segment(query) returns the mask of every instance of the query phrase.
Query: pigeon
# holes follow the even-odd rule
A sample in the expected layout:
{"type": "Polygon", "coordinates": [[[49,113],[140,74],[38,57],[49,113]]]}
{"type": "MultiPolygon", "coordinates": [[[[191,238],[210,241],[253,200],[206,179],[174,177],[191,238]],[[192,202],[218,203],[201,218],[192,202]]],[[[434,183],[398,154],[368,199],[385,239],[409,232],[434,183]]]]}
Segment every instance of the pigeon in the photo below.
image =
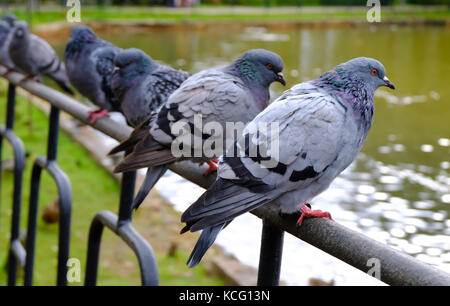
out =
{"type": "Polygon", "coordinates": [[[14,70],[14,65],[9,55],[9,47],[12,37],[13,33],[12,29],[14,26],[17,19],[14,15],[9,14],[2,17],[0,21],[0,64],[6,67],[7,71],[3,73],[4,77],[14,70]]]}
{"type": "Polygon", "coordinates": [[[165,102],[172,92],[176,90],[181,84],[185,80],[191,75],[181,70],[176,70],[168,66],[158,64],[149,56],[142,51],[138,49],[131,48],[123,51],[118,54],[115,59],[115,63],[116,69],[112,76],[111,87],[114,94],[119,101],[124,115],[131,126],[136,127],[143,122],[165,102]]]}
{"type": "Polygon", "coordinates": [[[30,33],[28,25],[25,21],[18,21],[15,24],[11,41],[9,47],[9,55],[15,67],[20,71],[28,75],[24,80],[31,79],[42,81],[42,76],[47,76],[54,80],[65,92],[73,95],[64,67],[53,48],[43,39],[31,33],[30,33]]]}
{"type": "Polygon", "coordinates": [[[182,214],[181,221],[187,223],[180,233],[203,230],[187,262],[188,267],[195,267],[221,231],[237,216],[270,202],[278,207],[281,214],[292,214],[302,212],[296,224],[301,225],[304,218],[311,217],[325,217],[331,219],[330,213],[311,209],[308,201],[327,189],[330,184],[343,170],[351,164],[360,150],[371,127],[374,111],[374,91],[381,86],[395,88],[386,76],[384,66],[375,59],[360,57],[341,64],[314,80],[298,84],[286,91],[248,124],[234,145],[232,155],[228,151],[220,159],[217,179],[207,191],[182,214]]]}
{"type": "Polygon", "coordinates": [[[228,142],[224,136],[200,132],[206,124],[216,123],[225,130],[226,122],[233,123],[240,122],[244,125],[250,121],[267,106],[270,98],[269,87],[274,81],[286,85],[282,72],[284,64],[281,58],[278,54],[262,49],[256,49],[248,51],[229,66],[222,68],[215,68],[199,72],[186,79],[177,90],[175,90],[157,112],[135,129],[129,137],[110,152],[112,154],[122,151],[133,151],[115,168],[115,172],[122,172],[134,170],[145,167],[151,167],[148,171],[143,184],[133,203],[133,207],[137,208],[154,185],[173,162],[188,159],[198,162],[207,162],[210,167],[205,174],[218,169],[214,160],[224,152],[207,154],[203,151],[203,143],[216,139],[224,149],[228,142]],[[189,145],[182,141],[181,146],[186,147],[190,154],[172,155],[172,147],[180,138],[171,130],[180,123],[184,123],[190,130],[187,134],[189,139],[196,138],[189,145]],[[196,125],[196,117],[202,119],[201,126],[196,125]]]}
{"type": "Polygon", "coordinates": [[[17,20],[17,17],[15,15],[11,14],[7,14],[2,17],[3,22],[4,21],[6,22],[11,26],[9,27],[14,27],[17,20]]]}
{"type": "Polygon", "coordinates": [[[71,37],[66,46],[65,53],[65,62],[68,76],[73,86],[84,96],[88,98],[91,102],[100,107],[100,109],[90,112],[91,124],[95,124],[96,120],[107,115],[108,111],[114,111],[121,112],[120,104],[113,92],[111,88],[111,83],[112,75],[115,69],[114,60],[116,56],[122,49],[108,42],[97,37],[93,31],[87,26],[80,25],[72,28],[70,32],[71,37]]]}
{"type": "Polygon", "coordinates": [[[4,20],[0,20],[0,64],[6,67],[8,72],[4,73],[4,76],[13,70],[14,70],[14,65],[9,55],[9,47],[12,36],[11,26],[5,21],[4,20]]]}

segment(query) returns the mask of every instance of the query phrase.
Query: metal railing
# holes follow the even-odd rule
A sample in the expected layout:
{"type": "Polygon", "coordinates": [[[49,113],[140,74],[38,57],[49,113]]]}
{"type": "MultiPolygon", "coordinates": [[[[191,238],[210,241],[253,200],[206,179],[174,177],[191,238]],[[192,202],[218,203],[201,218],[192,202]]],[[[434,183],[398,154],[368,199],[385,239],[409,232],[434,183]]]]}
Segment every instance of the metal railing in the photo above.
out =
{"type": "MultiPolygon", "coordinates": [[[[71,186],[69,178],[59,166],[57,162],[58,135],[59,133],[59,118],[60,110],[52,105],[49,118],[49,128],[46,157],[37,157],[32,168],[30,193],[26,245],[24,249],[14,255],[25,254],[25,266],[24,285],[32,286],[33,280],[33,275],[37,221],[39,191],[41,174],[43,170],[48,172],[56,183],[58,191],[59,221],[58,255],[57,278],[57,285],[67,285],[67,262],[69,258],[70,238],[70,228],[72,204],[72,197],[71,186]]],[[[10,241],[18,246],[17,251],[21,248],[18,241],[10,241]]],[[[10,102],[15,104],[15,100],[10,102]]]]}
{"type": "MultiPolygon", "coordinates": [[[[284,231],[295,236],[364,272],[369,271],[368,260],[375,258],[379,260],[381,269],[380,280],[391,285],[450,285],[450,275],[445,272],[422,262],[412,257],[327,219],[321,218],[305,219],[301,227],[296,226],[296,220],[288,216],[281,216],[274,205],[265,205],[251,212],[263,220],[262,236],[257,285],[279,285],[284,231]]],[[[6,77],[10,83],[8,90],[7,116],[6,127],[0,127],[0,154],[3,137],[13,145],[15,162],[13,208],[12,218],[11,241],[8,251],[10,255],[8,270],[8,285],[14,285],[17,262],[22,265],[26,272],[25,285],[32,285],[33,262],[35,233],[35,213],[29,212],[29,236],[25,249],[18,240],[18,221],[20,217],[20,198],[24,156],[23,144],[13,133],[13,123],[15,96],[15,85],[21,87],[32,94],[41,98],[51,104],[49,141],[47,158],[38,158],[35,162],[32,181],[32,195],[30,201],[30,211],[36,208],[39,185],[39,174],[42,169],[51,172],[58,183],[58,176],[65,177],[63,187],[59,188],[60,196],[66,192],[65,208],[68,222],[64,229],[60,229],[58,275],[58,285],[68,284],[63,278],[69,251],[69,238],[65,236],[70,229],[70,182],[56,164],[57,135],[59,111],[66,112],[84,123],[89,124],[88,114],[89,108],[73,99],[57,91],[36,82],[19,83],[23,76],[17,73],[11,73],[6,77]]],[[[118,216],[110,211],[101,211],[93,219],[89,234],[85,280],[85,285],[96,285],[100,245],[103,229],[107,227],[120,237],[136,253],[140,266],[142,285],[158,285],[157,265],[152,248],[132,226],[132,211],[131,204],[134,195],[136,172],[123,173],[118,216]]],[[[174,164],[170,170],[207,189],[216,178],[212,175],[205,177],[198,165],[185,161],[174,164]]],[[[94,128],[119,141],[124,140],[132,131],[131,127],[115,122],[107,117],[93,124],[94,128]]],[[[0,73],[5,72],[4,68],[0,66],[0,73]]]]}
{"type": "MultiPolygon", "coordinates": [[[[0,158],[4,138],[11,144],[14,154],[14,183],[11,234],[8,261],[8,286],[16,285],[17,277],[17,271],[19,264],[24,270],[24,285],[31,286],[33,282],[34,260],[36,241],[36,232],[39,190],[42,170],[47,171],[56,183],[58,191],[59,219],[58,259],[57,272],[57,285],[67,285],[67,278],[70,243],[70,232],[72,197],[70,179],[57,164],[57,157],[60,109],[67,111],[55,102],[66,96],[41,84],[36,84],[53,97],[49,118],[49,129],[47,145],[47,157],[37,157],[32,168],[26,243],[24,247],[19,238],[22,179],[25,161],[25,153],[23,143],[13,132],[16,89],[17,84],[26,88],[29,83],[20,85],[20,81],[24,77],[17,73],[11,73],[8,86],[7,103],[6,126],[0,126],[0,158]],[[55,92],[58,96],[53,96],[55,92]]],[[[102,211],[97,214],[92,221],[89,233],[85,280],[85,285],[96,285],[97,277],[100,246],[104,226],[109,229],[122,239],[135,253],[139,262],[141,274],[141,284],[146,285],[158,285],[159,281],[155,256],[152,247],[131,225],[132,215],[132,201],[134,196],[136,171],[123,173],[121,185],[121,194],[118,216],[109,211],[102,211]]],[[[1,66],[0,73],[5,71],[1,66]]],[[[0,171],[2,162],[0,161],[0,171]]]]}

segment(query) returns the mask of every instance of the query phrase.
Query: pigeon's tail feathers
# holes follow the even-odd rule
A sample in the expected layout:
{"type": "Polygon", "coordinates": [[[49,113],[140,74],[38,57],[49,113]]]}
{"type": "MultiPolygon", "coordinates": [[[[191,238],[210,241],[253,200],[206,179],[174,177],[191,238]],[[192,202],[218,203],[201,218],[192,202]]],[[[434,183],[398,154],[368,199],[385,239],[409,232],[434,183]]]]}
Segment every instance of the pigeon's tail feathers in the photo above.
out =
{"type": "Polygon", "coordinates": [[[161,165],[170,164],[174,162],[178,159],[172,155],[171,150],[163,147],[159,144],[159,148],[156,144],[157,149],[153,149],[150,147],[145,151],[134,151],[130,154],[125,157],[122,161],[114,170],[115,173],[130,171],[148,167],[161,166],[161,165]]]}
{"type": "Polygon", "coordinates": [[[124,151],[131,151],[137,143],[144,140],[149,134],[150,132],[149,119],[144,122],[135,128],[128,138],[123,141],[117,146],[112,149],[108,154],[109,155],[115,154],[124,151]]]}
{"type": "Polygon", "coordinates": [[[186,226],[181,230],[181,234],[187,231],[196,231],[204,229],[208,227],[213,227],[232,220],[243,213],[250,211],[274,199],[280,195],[274,188],[270,191],[259,193],[252,192],[245,187],[237,185],[228,180],[219,178],[204,194],[182,214],[181,221],[186,223],[186,226]]]}
{"type": "Polygon", "coordinates": [[[265,193],[256,193],[249,191],[246,187],[240,186],[228,180],[219,178],[201,197],[184,212],[181,218],[181,222],[186,222],[186,226],[180,231],[183,233],[189,230],[192,231],[202,230],[200,237],[195,246],[188,260],[187,265],[191,268],[195,267],[215,240],[220,231],[230,223],[233,219],[242,214],[252,210],[270,201],[280,195],[274,189],[265,193]]]}
{"type": "Polygon", "coordinates": [[[164,174],[167,170],[170,164],[160,165],[162,166],[148,167],[147,172],[144,181],[139,190],[133,202],[132,208],[137,209],[143,201],[153,187],[157,182],[164,174]]]}
{"type": "Polygon", "coordinates": [[[67,93],[74,95],[74,93],[72,89],[66,72],[65,65],[59,59],[55,53],[48,65],[38,67],[41,74],[49,77],[52,79],[67,93]]]}
{"type": "Polygon", "coordinates": [[[56,82],[61,88],[62,89],[67,93],[73,96],[74,94],[74,93],[68,82],[63,81],[59,80],[55,80],[56,82]]]}
{"type": "Polygon", "coordinates": [[[212,227],[208,227],[203,230],[192,252],[191,253],[187,262],[188,267],[193,268],[200,262],[206,252],[211,246],[214,242],[216,240],[217,236],[222,229],[227,226],[229,222],[221,224],[212,227]]]}
{"type": "Polygon", "coordinates": [[[134,130],[127,140],[123,142],[117,147],[113,149],[110,153],[111,154],[122,151],[132,152],[128,155],[122,161],[114,170],[115,173],[136,170],[142,168],[165,165],[174,162],[178,159],[172,155],[171,150],[154,139],[150,132],[150,122],[152,116],[134,130]]]}

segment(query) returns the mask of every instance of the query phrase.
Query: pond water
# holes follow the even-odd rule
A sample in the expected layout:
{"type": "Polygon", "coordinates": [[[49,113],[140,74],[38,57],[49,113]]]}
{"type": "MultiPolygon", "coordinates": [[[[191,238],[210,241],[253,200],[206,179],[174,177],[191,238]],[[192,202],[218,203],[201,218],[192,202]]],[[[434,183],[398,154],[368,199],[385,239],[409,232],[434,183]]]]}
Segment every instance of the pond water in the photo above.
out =
{"type": "MultiPolygon", "coordinates": [[[[225,27],[201,28],[161,27],[136,31],[104,31],[97,34],[123,48],[135,47],[142,49],[155,59],[193,73],[210,67],[227,64],[249,48],[264,48],[279,53],[284,60],[288,88],[297,83],[314,78],[338,64],[353,57],[366,56],[378,59],[385,65],[388,76],[397,87],[395,91],[383,88],[377,91],[374,123],[363,149],[357,159],[332,185],[328,190],[312,202],[314,207],[330,211],[336,221],[450,272],[450,176],[450,29],[438,27],[403,27],[383,25],[358,28],[315,29],[288,27],[225,27]]],[[[334,280],[335,284],[376,284],[374,280],[287,234],[282,267],[282,279],[291,284],[306,284],[309,277],[334,280]]],[[[260,223],[256,217],[248,214],[235,220],[219,237],[218,243],[245,263],[257,266],[260,234],[260,223]]],[[[201,194],[202,190],[172,174],[164,177],[156,187],[182,211],[201,194]]],[[[285,88],[275,83],[271,88],[273,98],[278,97],[285,88]]],[[[62,54],[63,45],[60,41],[57,47],[62,54]]]]}

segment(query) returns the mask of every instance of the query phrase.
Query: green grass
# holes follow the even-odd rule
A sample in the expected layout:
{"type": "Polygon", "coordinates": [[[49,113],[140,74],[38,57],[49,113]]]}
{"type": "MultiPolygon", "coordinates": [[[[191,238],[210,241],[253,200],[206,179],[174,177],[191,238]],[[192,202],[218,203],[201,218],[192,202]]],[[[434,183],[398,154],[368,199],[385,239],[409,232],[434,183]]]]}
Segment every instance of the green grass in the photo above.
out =
{"type": "MultiPolygon", "coordinates": [[[[229,7],[215,7],[203,6],[189,10],[182,10],[154,7],[134,7],[130,6],[122,7],[102,7],[82,6],[81,13],[82,22],[93,21],[114,21],[114,20],[155,22],[168,23],[191,22],[246,22],[259,21],[257,22],[294,21],[349,20],[365,20],[367,9],[363,7],[355,10],[340,10],[332,12],[317,10],[301,10],[295,7],[290,9],[276,8],[247,8],[241,12],[238,7],[233,8],[229,7]]],[[[390,19],[399,20],[425,19],[426,20],[444,20],[450,18],[450,9],[434,8],[425,11],[411,6],[409,10],[386,8],[381,11],[382,20],[390,19]]],[[[32,16],[33,24],[39,24],[66,20],[66,8],[44,7],[38,12],[34,12],[32,16]]],[[[27,15],[24,9],[11,11],[21,19],[27,20],[27,15]]]]}
{"type": "MultiPolygon", "coordinates": [[[[116,212],[118,208],[119,194],[119,184],[102,168],[93,161],[86,150],[73,142],[68,136],[61,132],[59,138],[58,163],[68,176],[72,184],[73,202],[70,257],[78,258],[81,262],[81,279],[83,283],[88,232],[91,220],[98,211],[106,209],[116,212]]],[[[18,96],[16,105],[15,132],[24,142],[26,150],[31,155],[27,158],[23,184],[23,192],[21,225],[22,231],[26,230],[31,168],[35,156],[46,155],[46,144],[48,125],[48,119],[45,114],[33,106],[26,100],[18,96]]],[[[54,285],[56,281],[57,236],[58,226],[46,224],[41,220],[42,209],[57,198],[56,186],[48,174],[42,175],[39,203],[38,226],[35,263],[34,281],[35,285],[54,285]]],[[[140,285],[140,278],[137,261],[134,255],[123,242],[109,231],[105,230],[102,245],[99,278],[98,285],[140,285]]],[[[160,272],[160,281],[162,285],[204,284],[217,285],[222,285],[223,281],[216,277],[207,275],[206,271],[202,266],[198,269],[187,269],[185,265],[187,254],[178,254],[170,258],[163,252],[157,252],[160,272]]],[[[7,247],[9,243],[9,237],[11,213],[13,173],[5,170],[2,174],[0,218],[0,285],[6,285],[7,247]]],[[[0,91],[0,123],[4,124],[6,107],[5,86],[2,81],[0,91]]],[[[9,159],[12,155],[10,147],[5,140],[3,148],[3,160],[9,159]]],[[[17,284],[23,284],[23,271],[17,284]]]]}

